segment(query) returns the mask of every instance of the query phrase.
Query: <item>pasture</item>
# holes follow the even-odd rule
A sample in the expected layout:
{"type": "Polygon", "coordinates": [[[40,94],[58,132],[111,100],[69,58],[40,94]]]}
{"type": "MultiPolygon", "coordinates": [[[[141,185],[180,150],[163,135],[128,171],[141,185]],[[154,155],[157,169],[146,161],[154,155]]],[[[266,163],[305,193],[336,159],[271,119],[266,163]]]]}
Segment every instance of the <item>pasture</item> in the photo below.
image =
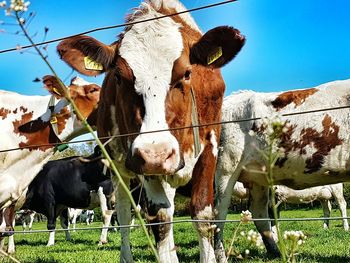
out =
{"type": "MultiPolygon", "coordinates": [[[[82,231],[72,232],[72,241],[65,241],[65,237],[63,232],[58,232],[56,236],[57,244],[52,247],[46,247],[48,233],[32,234],[20,234],[15,236],[17,250],[15,257],[22,262],[49,263],[74,262],[78,263],[97,262],[106,263],[119,261],[120,235],[113,232],[108,235],[109,243],[102,247],[98,247],[97,243],[100,234],[100,230],[82,231]]],[[[322,221],[313,221],[311,222],[281,222],[281,230],[302,230],[307,236],[306,243],[299,248],[298,253],[297,262],[325,262],[329,263],[350,262],[350,245],[349,247],[350,232],[344,232],[341,221],[331,221],[329,231],[322,230],[322,221]]],[[[191,223],[174,224],[175,237],[175,241],[180,262],[197,262],[199,257],[199,250],[198,243],[195,231],[191,223]]],[[[140,229],[133,229],[131,235],[131,240],[135,262],[154,262],[154,257],[148,247],[146,239],[140,229]]],[[[250,251],[249,256],[242,261],[245,262],[282,262],[279,260],[270,260],[266,257],[266,253],[265,249],[259,249],[247,241],[248,240],[238,234],[238,240],[236,249],[243,253],[247,248],[250,251]]],[[[321,209],[314,209],[312,210],[304,210],[282,211],[280,217],[320,217],[324,214],[321,209]]],[[[234,231],[238,225],[237,223],[228,223],[225,229],[225,240],[227,248],[234,231]]],[[[241,225],[238,233],[242,231],[256,230],[253,223],[249,223],[241,225]]],[[[34,223],[33,229],[46,229],[46,222],[34,223]]],[[[240,214],[230,214],[227,219],[239,219],[240,214]]],[[[338,210],[333,208],[331,216],[341,216],[338,210]]],[[[92,227],[100,226],[101,222],[93,222],[92,227]]],[[[189,219],[189,217],[176,217],[175,220],[185,219],[189,219]]],[[[87,227],[82,222],[76,227],[87,227]]],[[[17,226],[15,230],[21,230],[21,227],[17,226]]],[[[10,262],[2,258],[1,258],[2,262],[10,262]]],[[[237,261],[231,258],[230,262],[237,261]]]]}

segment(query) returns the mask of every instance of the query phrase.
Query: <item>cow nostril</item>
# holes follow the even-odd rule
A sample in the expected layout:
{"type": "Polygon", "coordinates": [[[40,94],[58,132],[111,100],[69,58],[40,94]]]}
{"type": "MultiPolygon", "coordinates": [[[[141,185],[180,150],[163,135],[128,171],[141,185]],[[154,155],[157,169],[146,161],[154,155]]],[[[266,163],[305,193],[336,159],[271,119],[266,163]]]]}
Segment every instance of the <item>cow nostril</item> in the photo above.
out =
{"type": "Polygon", "coordinates": [[[175,157],[176,152],[175,149],[172,149],[169,153],[166,159],[167,160],[171,159],[174,155],[175,157]]]}

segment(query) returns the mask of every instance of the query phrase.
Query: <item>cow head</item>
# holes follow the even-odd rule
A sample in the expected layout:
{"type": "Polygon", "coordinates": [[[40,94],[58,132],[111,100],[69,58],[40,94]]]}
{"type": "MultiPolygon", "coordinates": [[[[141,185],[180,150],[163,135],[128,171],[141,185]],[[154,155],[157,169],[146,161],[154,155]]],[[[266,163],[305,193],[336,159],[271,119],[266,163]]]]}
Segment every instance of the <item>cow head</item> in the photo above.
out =
{"type": "MultiPolygon", "coordinates": [[[[199,121],[203,123],[220,120],[221,103],[225,87],[219,68],[232,60],[244,45],[245,39],[238,30],[228,26],[214,28],[203,35],[189,14],[185,14],[178,16],[165,18],[149,22],[127,26],[117,42],[108,46],[88,36],[78,36],[62,41],[56,49],[63,60],[82,74],[95,75],[106,72],[99,110],[98,130],[100,135],[110,135],[117,129],[121,133],[144,133],[139,135],[133,135],[123,138],[123,145],[128,151],[126,166],[134,172],[144,174],[173,174],[183,167],[187,155],[193,157],[193,135],[191,129],[151,133],[147,132],[191,125],[191,88],[195,90],[199,121]]],[[[185,10],[183,6],[175,0],[169,7],[165,1],[149,1],[128,17],[128,23],[161,16],[185,10]]],[[[219,127],[200,130],[200,139],[202,146],[210,139],[210,131],[215,130],[215,135],[219,137],[219,127]]]]}
{"type": "MultiPolygon", "coordinates": [[[[51,139],[52,135],[44,135],[47,134],[53,134],[50,131],[50,124],[54,123],[57,127],[56,137],[61,140],[65,140],[71,137],[74,137],[82,132],[83,126],[81,122],[72,111],[71,107],[68,107],[69,103],[63,96],[64,92],[56,77],[49,75],[43,77],[44,88],[48,90],[50,94],[54,96],[53,105],[48,107],[47,111],[37,119],[25,122],[25,118],[14,126],[18,128],[18,132],[27,137],[28,141],[34,140],[38,136],[49,139],[49,142],[43,141],[42,143],[51,143],[56,142],[51,139]]],[[[83,116],[85,118],[90,117],[97,107],[101,88],[95,84],[86,81],[78,77],[72,79],[71,83],[68,87],[68,91],[72,99],[83,116]]]]}

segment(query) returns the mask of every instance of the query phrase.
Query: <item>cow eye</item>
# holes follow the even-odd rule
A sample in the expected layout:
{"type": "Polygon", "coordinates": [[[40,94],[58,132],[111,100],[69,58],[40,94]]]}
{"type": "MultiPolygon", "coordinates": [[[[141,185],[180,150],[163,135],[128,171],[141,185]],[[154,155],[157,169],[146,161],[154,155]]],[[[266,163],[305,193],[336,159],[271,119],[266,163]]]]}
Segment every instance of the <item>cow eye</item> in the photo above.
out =
{"type": "Polygon", "coordinates": [[[119,73],[117,73],[119,72],[115,73],[115,77],[118,84],[121,84],[121,77],[119,73]]]}
{"type": "Polygon", "coordinates": [[[191,70],[186,70],[185,75],[184,73],[184,78],[185,80],[189,80],[191,75],[191,70]]]}

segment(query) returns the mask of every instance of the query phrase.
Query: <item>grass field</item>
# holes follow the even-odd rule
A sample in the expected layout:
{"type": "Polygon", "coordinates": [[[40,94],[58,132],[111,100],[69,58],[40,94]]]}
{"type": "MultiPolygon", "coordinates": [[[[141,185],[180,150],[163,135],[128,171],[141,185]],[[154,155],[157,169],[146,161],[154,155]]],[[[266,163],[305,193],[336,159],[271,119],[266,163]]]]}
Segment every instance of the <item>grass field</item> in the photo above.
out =
{"type": "MultiPolygon", "coordinates": [[[[16,252],[15,257],[22,262],[49,263],[83,263],[96,262],[100,263],[119,262],[120,237],[119,233],[110,232],[108,237],[109,241],[107,245],[100,247],[96,246],[99,238],[100,231],[94,230],[92,231],[79,231],[71,233],[72,237],[72,241],[65,241],[65,236],[63,232],[56,233],[56,245],[52,247],[46,247],[48,237],[48,233],[32,234],[19,234],[15,236],[16,246],[16,252]]],[[[299,262],[325,262],[329,263],[350,262],[350,233],[344,232],[341,221],[331,221],[331,227],[328,231],[323,230],[321,221],[315,221],[311,222],[282,222],[282,230],[302,230],[307,236],[306,243],[301,246],[297,260],[299,262]]],[[[199,258],[199,252],[196,234],[191,223],[184,223],[182,224],[175,224],[174,228],[175,234],[175,241],[180,262],[198,262],[199,258]]],[[[149,249],[143,234],[140,229],[134,229],[131,236],[133,252],[135,262],[154,262],[154,258],[149,249]]],[[[248,258],[244,259],[244,262],[281,262],[278,260],[270,260],[265,257],[265,249],[259,249],[250,244],[245,238],[239,236],[237,244],[235,248],[242,252],[249,248],[250,253],[248,258]]],[[[323,217],[322,210],[311,210],[285,211],[281,213],[281,217],[323,217]]],[[[235,223],[226,224],[225,231],[225,242],[229,243],[233,233],[238,224],[235,223]]],[[[238,232],[253,229],[255,230],[253,223],[249,223],[242,226],[238,232]]],[[[45,223],[34,223],[33,229],[46,229],[45,223]]],[[[230,215],[228,219],[239,219],[239,215],[230,215]]],[[[331,216],[340,216],[339,211],[333,211],[331,216]]],[[[101,226],[100,222],[94,222],[92,226],[101,226]]],[[[0,262],[9,262],[4,258],[0,258],[0,262]]],[[[85,224],[78,224],[77,227],[85,227],[85,224]]],[[[179,217],[174,220],[188,218],[186,217],[179,217]]],[[[16,230],[21,230],[17,226],[16,230]]],[[[233,258],[231,262],[236,262],[233,258]]]]}

